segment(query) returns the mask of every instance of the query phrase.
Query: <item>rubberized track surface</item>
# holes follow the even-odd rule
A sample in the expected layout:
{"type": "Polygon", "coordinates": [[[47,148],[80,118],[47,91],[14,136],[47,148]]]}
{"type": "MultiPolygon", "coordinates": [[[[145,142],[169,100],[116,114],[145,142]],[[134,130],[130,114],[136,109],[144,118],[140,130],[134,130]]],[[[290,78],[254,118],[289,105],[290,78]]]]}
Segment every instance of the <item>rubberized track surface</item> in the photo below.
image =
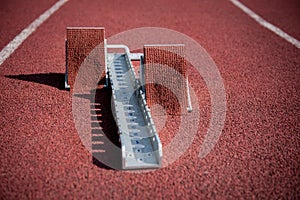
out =
{"type": "MultiPolygon", "coordinates": [[[[142,0],[126,2],[120,0],[110,1],[72,0],[65,5],[32,34],[0,67],[0,190],[1,199],[35,198],[78,198],[115,199],[172,198],[278,198],[282,197],[296,199],[300,198],[300,124],[299,80],[300,74],[300,50],[262,27],[226,0],[195,1],[189,0],[184,2],[167,0],[147,2],[142,0]],[[105,26],[107,36],[138,27],[152,26],[169,28],[186,34],[201,44],[213,58],[217,65],[224,81],[227,97],[227,107],[226,120],[222,135],[214,149],[203,159],[198,159],[198,149],[201,144],[209,122],[210,112],[209,94],[203,81],[191,77],[191,84],[199,86],[196,94],[200,96],[201,124],[197,136],[187,152],[171,165],[160,170],[144,173],[129,173],[104,168],[92,162],[92,157],[82,144],[73,123],[71,101],[68,91],[63,90],[64,66],[64,43],[66,26],[105,26]]],[[[1,49],[17,34],[43,12],[49,8],[55,1],[34,1],[26,2],[16,0],[2,2],[0,10],[0,43],[1,49]]],[[[299,3],[295,0],[275,0],[271,2],[243,0],[246,5],[299,40],[300,31],[299,3]]]]}

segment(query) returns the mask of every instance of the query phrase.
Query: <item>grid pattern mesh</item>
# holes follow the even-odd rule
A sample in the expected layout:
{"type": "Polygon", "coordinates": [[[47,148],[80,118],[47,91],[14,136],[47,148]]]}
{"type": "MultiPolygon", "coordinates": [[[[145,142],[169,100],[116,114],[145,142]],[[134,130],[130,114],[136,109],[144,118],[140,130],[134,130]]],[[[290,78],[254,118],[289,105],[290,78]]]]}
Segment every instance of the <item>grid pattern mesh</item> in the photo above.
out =
{"type": "Polygon", "coordinates": [[[68,83],[72,91],[76,77],[76,76],[81,65],[85,59],[94,48],[98,46],[100,51],[100,65],[104,66],[105,62],[104,53],[104,43],[105,35],[104,28],[82,28],[67,28],[66,54],[67,63],[68,71],[68,83]]]}
{"type": "Polygon", "coordinates": [[[187,67],[186,62],[184,56],[184,45],[148,45],[144,46],[145,82],[146,97],[147,103],[150,107],[155,104],[159,104],[164,107],[168,115],[179,115],[186,112],[187,104],[187,87],[186,83],[187,75],[187,67]]]}

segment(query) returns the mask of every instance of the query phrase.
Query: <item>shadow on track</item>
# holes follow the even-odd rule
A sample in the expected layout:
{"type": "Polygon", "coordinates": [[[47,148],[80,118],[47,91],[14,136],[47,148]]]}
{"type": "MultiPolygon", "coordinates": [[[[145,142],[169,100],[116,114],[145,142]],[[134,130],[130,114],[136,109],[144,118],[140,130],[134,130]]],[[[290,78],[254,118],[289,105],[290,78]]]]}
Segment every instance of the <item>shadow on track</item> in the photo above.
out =
{"type": "Polygon", "coordinates": [[[111,106],[111,88],[102,87],[103,88],[96,89],[95,93],[94,106],[91,101],[91,111],[92,115],[91,118],[92,138],[92,142],[97,142],[96,138],[100,131],[105,137],[98,138],[104,143],[99,147],[105,151],[101,153],[97,152],[97,145],[92,144],[93,158],[93,163],[98,166],[104,168],[108,169],[112,169],[104,164],[105,163],[109,163],[112,166],[117,169],[121,169],[121,160],[122,162],[121,154],[121,146],[119,141],[118,128],[114,119],[111,106]],[[120,150],[119,152],[112,151],[112,145],[119,148],[120,150]],[[101,161],[105,161],[102,164],[101,161]],[[100,123],[98,124],[94,123],[100,123]]]}
{"type": "Polygon", "coordinates": [[[63,73],[43,73],[39,74],[29,74],[11,75],[5,75],[5,77],[13,79],[31,82],[37,83],[49,86],[54,87],[60,90],[65,90],[64,83],[65,78],[65,74],[63,73]]]}
{"type": "Polygon", "coordinates": [[[104,87],[103,84],[105,81],[101,80],[95,90],[90,91],[90,94],[74,94],[75,97],[83,98],[90,101],[90,109],[91,116],[90,120],[91,128],[92,154],[93,158],[92,163],[101,168],[108,169],[121,169],[122,162],[121,151],[121,145],[119,141],[118,128],[114,119],[111,106],[111,87],[104,87]],[[104,163],[107,163],[111,166],[108,166],[104,163]]]}
{"type": "MultiPolygon", "coordinates": [[[[118,129],[116,124],[112,113],[111,102],[111,87],[103,87],[106,79],[102,79],[98,84],[97,89],[91,91],[90,94],[74,94],[74,96],[90,100],[91,118],[90,117],[91,127],[92,155],[92,163],[101,168],[108,169],[113,169],[103,163],[112,163],[115,169],[121,169],[121,151],[112,153],[111,150],[111,146],[112,144],[120,148],[119,138],[118,133],[118,129]]],[[[64,86],[65,74],[61,73],[43,73],[39,74],[30,74],[10,75],[6,75],[5,77],[13,79],[37,83],[49,86],[56,88],[60,90],[66,90],[64,86]]]]}

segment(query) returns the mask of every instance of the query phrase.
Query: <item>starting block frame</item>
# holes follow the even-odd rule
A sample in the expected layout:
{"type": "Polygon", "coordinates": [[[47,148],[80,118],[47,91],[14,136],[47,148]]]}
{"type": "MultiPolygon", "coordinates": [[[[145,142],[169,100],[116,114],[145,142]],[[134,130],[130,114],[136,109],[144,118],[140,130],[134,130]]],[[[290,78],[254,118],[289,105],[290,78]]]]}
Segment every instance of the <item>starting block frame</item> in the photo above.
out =
{"type": "MultiPolygon", "coordinates": [[[[131,53],[129,48],[125,45],[119,44],[107,44],[104,33],[104,28],[90,27],[92,28],[71,27],[67,29],[67,38],[65,43],[66,49],[66,59],[65,88],[72,90],[78,69],[88,53],[94,47],[102,43],[104,48],[100,52],[101,61],[105,67],[105,86],[111,86],[112,94],[112,104],[121,144],[122,160],[122,169],[131,169],[160,168],[162,165],[162,146],[152,118],[150,110],[148,106],[150,100],[157,97],[155,93],[151,93],[151,86],[146,84],[149,78],[147,77],[148,69],[155,60],[152,60],[147,57],[149,53],[154,52],[160,55],[164,50],[164,54],[172,49],[182,51],[185,45],[144,45],[144,53],[131,53]],[[140,61],[140,65],[139,76],[136,76],[134,68],[132,64],[132,60],[140,61]],[[123,49],[125,53],[108,53],[107,49],[123,49]],[[73,63],[74,59],[78,60],[78,63],[73,63]],[[89,45],[83,45],[85,41],[89,45]],[[131,95],[129,99],[127,95],[131,95]],[[91,36],[91,41],[88,40],[91,36]],[[78,55],[78,58],[73,57],[78,55]]],[[[185,70],[183,76],[186,80],[179,86],[182,87],[184,98],[186,97],[187,107],[188,112],[192,111],[192,108],[186,71],[186,65],[181,55],[173,57],[176,52],[169,56],[162,57],[163,62],[169,64],[168,59],[173,59],[171,63],[175,64],[174,69],[179,66],[181,70],[185,70]]]]}

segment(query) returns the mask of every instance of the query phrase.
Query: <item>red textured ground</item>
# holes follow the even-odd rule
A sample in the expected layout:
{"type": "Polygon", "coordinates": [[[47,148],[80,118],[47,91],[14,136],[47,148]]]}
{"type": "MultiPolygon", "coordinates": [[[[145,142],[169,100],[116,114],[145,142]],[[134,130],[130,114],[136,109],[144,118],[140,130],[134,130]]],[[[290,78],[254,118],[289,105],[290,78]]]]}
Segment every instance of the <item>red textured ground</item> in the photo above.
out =
{"type": "MultiPolygon", "coordinates": [[[[215,198],[219,199],[254,198],[274,199],[281,198],[299,199],[300,195],[300,124],[299,80],[300,74],[300,51],[289,43],[260,26],[228,1],[177,1],[165,0],[157,1],[135,0],[126,2],[119,0],[113,1],[71,0],[40,27],[0,66],[0,193],[1,199],[40,198],[136,199],[153,198],[215,198]],[[191,82],[199,96],[199,106],[201,110],[200,125],[197,136],[187,152],[171,165],[156,171],[138,174],[106,169],[92,162],[92,157],[82,144],[76,131],[72,116],[71,100],[68,91],[62,90],[65,66],[65,30],[66,26],[105,26],[107,37],[132,28],[150,26],[170,28],[188,35],[201,44],[214,59],[224,81],[227,98],[227,107],[226,120],[222,135],[214,149],[203,159],[198,158],[199,149],[210,119],[210,102],[209,93],[202,80],[191,77],[191,82]]],[[[0,10],[1,19],[0,42],[1,49],[19,32],[41,13],[52,5],[54,1],[30,1],[30,4],[15,0],[2,2],[0,10]]],[[[292,0],[286,1],[278,0],[274,3],[242,1],[273,23],[299,39],[299,20],[298,3],[292,0]],[[281,10],[288,10],[288,14],[281,10]]]]}

